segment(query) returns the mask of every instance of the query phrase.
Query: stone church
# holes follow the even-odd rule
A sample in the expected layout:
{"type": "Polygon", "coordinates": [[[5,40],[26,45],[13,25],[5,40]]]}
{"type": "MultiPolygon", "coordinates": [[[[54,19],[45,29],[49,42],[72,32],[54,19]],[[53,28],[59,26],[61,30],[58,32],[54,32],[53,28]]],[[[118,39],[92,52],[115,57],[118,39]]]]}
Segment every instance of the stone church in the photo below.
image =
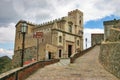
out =
{"type": "Polygon", "coordinates": [[[77,50],[82,51],[83,49],[83,12],[77,9],[70,12],[68,12],[68,16],[62,17],[62,18],[51,21],[41,24],[35,24],[22,20],[21,20],[17,23],[15,27],[16,27],[15,44],[14,50],[13,63],[15,63],[15,66],[19,66],[20,62],[21,64],[21,60],[22,42],[22,37],[23,37],[21,33],[21,27],[24,21],[27,25],[27,31],[25,35],[25,46],[24,59],[24,63],[25,61],[36,60],[45,60],[57,58],[68,58],[72,55],[76,53],[77,50]],[[37,32],[42,32],[43,34],[44,35],[40,38],[34,38],[34,34],[37,32]]]}

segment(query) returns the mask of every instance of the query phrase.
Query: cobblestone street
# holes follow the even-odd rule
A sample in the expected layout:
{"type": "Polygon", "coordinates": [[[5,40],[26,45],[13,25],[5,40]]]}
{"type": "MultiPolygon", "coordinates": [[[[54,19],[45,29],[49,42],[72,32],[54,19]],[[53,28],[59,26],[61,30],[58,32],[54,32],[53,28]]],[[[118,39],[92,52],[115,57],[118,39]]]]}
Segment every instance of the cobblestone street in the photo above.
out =
{"type": "Polygon", "coordinates": [[[69,64],[69,60],[67,59],[63,59],[59,62],[52,65],[47,66],[41,69],[40,69],[33,74],[25,80],[120,80],[118,79],[114,76],[108,72],[106,71],[105,70],[102,66],[103,65],[99,64],[98,57],[100,48],[101,47],[97,46],[90,51],[81,57],[76,60],[75,63],[71,64],[69,64]]]}

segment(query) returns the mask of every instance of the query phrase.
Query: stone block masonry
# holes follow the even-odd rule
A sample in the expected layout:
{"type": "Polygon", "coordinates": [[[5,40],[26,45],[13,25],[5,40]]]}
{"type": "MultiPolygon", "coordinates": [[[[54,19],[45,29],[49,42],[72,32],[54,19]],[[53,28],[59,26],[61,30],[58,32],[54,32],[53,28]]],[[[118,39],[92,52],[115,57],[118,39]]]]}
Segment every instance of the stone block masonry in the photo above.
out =
{"type": "Polygon", "coordinates": [[[98,45],[96,44],[101,44],[101,43],[104,39],[104,34],[102,33],[92,33],[91,36],[91,46],[98,45]]]}
{"type": "Polygon", "coordinates": [[[40,24],[35,24],[22,20],[21,20],[17,23],[15,27],[16,27],[15,40],[14,52],[13,61],[14,67],[18,67],[20,64],[20,59],[22,47],[22,37],[23,37],[21,33],[20,33],[22,25],[25,22],[27,25],[27,31],[25,37],[25,46],[24,44],[26,51],[25,49],[24,56],[24,62],[32,59],[39,60],[44,60],[60,58],[68,58],[75,53],[76,50],[80,49],[82,52],[83,48],[83,16],[83,12],[81,12],[81,11],[77,9],[69,12],[68,11],[68,15],[63,17],[59,19],[55,19],[55,20],[40,24]],[[33,38],[33,35],[37,34],[35,33],[38,32],[42,32],[44,36],[39,39],[33,38]],[[57,49],[52,48],[46,48],[49,47],[51,46],[56,48],[57,49]],[[52,50],[54,49],[54,51],[52,50]],[[37,53],[37,57],[36,55],[37,53]],[[48,45],[49,43],[49,46],[48,45]]]}
{"type": "Polygon", "coordinates": [[[119,20],[113,19],[115,20],[108,21],[104,21],[104,30],[105,28],[104,33],[105,33],[104,36],[104,43],[103,41],[101,45],[99,59],[101,64],[103,65],[105,69],[113,74],[119,78],[120,78],[120,27],[119,29],[120,24],[120,20],[119,20]]]}
{"type": "Polygon", "coordinates": [[[120,78],[120,42],[104,42],[106,43],[102,43],[101,47],[100,50],[101,48],[99,58],[100,62],[104,67],[105,69],[113,74],[119,78],[120,78]]]}
{"type": "MultiPolygon", "coordinates": [[[[27,61],[32,61],[32,59],[37,59],[36,58],[37,54],[35,53],[37,53],[37,49],[36,46],[31,46],[33,47],[25,48],[24,59],[24,63],[27,61]]],[[[16,50],[15,53],[16,54],[12,57],[14,58],[13,62],[13,66],[14,68],[19,67],[20,67],[21,61],[21,51],[23,50],[16,50]]],[[[35,61],[36,61],[37,60],[35,60],[35,61]]]]}

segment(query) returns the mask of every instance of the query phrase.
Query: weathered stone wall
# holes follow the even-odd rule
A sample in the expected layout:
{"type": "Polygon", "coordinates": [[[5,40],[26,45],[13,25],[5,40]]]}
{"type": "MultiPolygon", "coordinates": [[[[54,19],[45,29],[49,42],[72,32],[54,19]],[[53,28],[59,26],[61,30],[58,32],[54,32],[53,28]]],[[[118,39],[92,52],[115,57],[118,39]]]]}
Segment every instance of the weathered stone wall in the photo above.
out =
{"type": "Polygon", "coordinates": [[[113,42],[117,41],[118,42],[119,41],[120,43],[120,29],[112,28],[110,30],[110,35],[107,40],[108,41],[113,42]]]}
{"type": "MultiPolygon", "coordinates": [[[[33,57],[35,60],[37,55],[36,52],[37,54],[37,50],[36,46],[34,46],[32,47],[26,48],[24,54],[24,62],[27,61],[32,61],[33,57]]],[[[16,67],[20,66],[21,62],[21,56],[22,52],[21,54],[22,50],[18,50],[13,53],[15,53],[13,57],[13,66],[16,67]]]]}
{"type": "Polygon", "coordinates": [[[104,42],[106,43],[102,43],[101,47],[100,50],[101,48],[99,58],[100,62],[104,67],[105,69],[113,74],[119,78],[120,78],[120,42],[104,42]]]}
{"type": "Polygon", "coordinates": [[[98,45],[96,44],[101,44],[101,43],[104,39],[104,34],[102,33],[97,34],[99,33],[94,33],[92,34],[91,35],[91,46],[98,45]]]}
{"type": "MultiPolygon", "coordinates": [[[[43,59],[44,60],[47,55],[47,53],[52,51],[48,51],[46,49],[43,49],[44,47],[46,47],[46,44],[50,44],[50,45],[56,46],[59,49],[56,52],[57,55],[59,53],[59,51],[61,49],[61,53],[62,55],[66,55],[65,57],[64,56],[61,56],[61,58],[68,58],[68,56],[66,54],[68,54],[67,50],[68,50],[68,46],[69,44],[68,45],[66,45],[67,44],[66,42],[69,42],[70,44],[73,44],[73,46],[71,51],[72,53],[75,53],[75,51],[78,47],[79,49],[83,50],[83,12],[80,11],[76,9],[76,10],[74,10],[68,13],[68,16],[63,17],[61,19],[56,19],[52,21],[46,22],[46,23],[42,23],[42,24],[34,24],[26,21],[23,21],[23,20],[20,21],[16,25],[15,47],[14,47],[15,54],[14,53],[13,62],[16,62],[17,60],[18,59],[18,64],[21,61],[19,56],[21,56],[20,53],[18,50],[21,50],[22,49],[22,41],[24,41],[22,40],[23,38],[22,34],[21,34],[21,26],[22,26],[22,24],[25,22],[27,24],[28,27],[27,27],[27,32],[25,36],[25,48],[27,48],[27,49],[34,46],[37,46],[37,45],[40,46],[38,52],[40,54],[38,55],[39,57],[38,58],[41,58],[39,60],[43,59]],[[36,32],[43,32],[43,37],[39,40],[39,45],[38,42],[36,38],[33,38],[33,35],[35,35],[36,32]],[[62,42],[59,42],[60,39],[59,38],[60,35],[62,37],[62,42]],[[41,44],[45,44],[45,45],[41,45],[41,44]],[[17,59],[14,59],[14,58],[17,58],[17,59]],[[16,51],[18,51],[17,53],[16,51]],[[18,56],[19,58],[17,58],[18,56]],[[78,44],[78,45],[75,45],[78,44]],[[71,28],[70,27],[71,26],[71,28]],[[40,47],[42,47],[40,48],[40,47]],[[17,56],[15,57],[15,56],[17,56]],[[71,31],[70,31],[71,30],[71,31]],[[71,43],[70,43],[71,42],[71,43]],[[73,44],[74,43],[74,44],[73,44]],[[43,50],[42,50],[43,49],[43,50]],[[15,60],[15,61],[14,61],[15,60]]],[[[28,53],[29,51],[25,55],[28,55],[30,57],[30,56],[32,53],[28,53]]],[[[34,53],[34,54],[37,54],[37,53],[34,53]]],[[[34,56],[32,55],[31,57],[34,56]]],[[[31,52],[31,51],[30,51],[31,52]]],[[[26,57],[25,57],[26,58],[26,57]]],[[[16,63],[15,64],[16,64],[16,63]]]]}
{"type": "Polygon", "coordinates": [[[105,33],[104,38],[105,41],[109,38],[110,34],[110,29],[113,28],[119,28],[120,22],[120,20],[119,20],[113,19],[115,20],[105,21],[103,22],[104,26],[104,35],[105,33]]]}
{"type": "Polygon", "coordinates": [[[21,67],[15,69],[8,72],[4,73],[0,75],[0,80],[24,80],[32,74],[37,70],[51,64],[53,64],[60,61],[58,60],[60,59],[53,59],[51,60],[45,61],[41,61],[35,62],[31,64],[21,67]]]}

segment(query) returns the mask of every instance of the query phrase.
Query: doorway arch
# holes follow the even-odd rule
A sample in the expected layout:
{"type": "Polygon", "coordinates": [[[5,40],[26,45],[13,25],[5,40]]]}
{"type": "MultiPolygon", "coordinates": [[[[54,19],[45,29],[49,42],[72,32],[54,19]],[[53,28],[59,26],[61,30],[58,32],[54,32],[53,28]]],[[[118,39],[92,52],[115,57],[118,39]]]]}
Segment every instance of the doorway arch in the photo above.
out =
{"type": "Polygon", "coordinates": [[[62,56],[62,51],[63,50],[59,49],[59,58],[63,57],[62,56]]]}

